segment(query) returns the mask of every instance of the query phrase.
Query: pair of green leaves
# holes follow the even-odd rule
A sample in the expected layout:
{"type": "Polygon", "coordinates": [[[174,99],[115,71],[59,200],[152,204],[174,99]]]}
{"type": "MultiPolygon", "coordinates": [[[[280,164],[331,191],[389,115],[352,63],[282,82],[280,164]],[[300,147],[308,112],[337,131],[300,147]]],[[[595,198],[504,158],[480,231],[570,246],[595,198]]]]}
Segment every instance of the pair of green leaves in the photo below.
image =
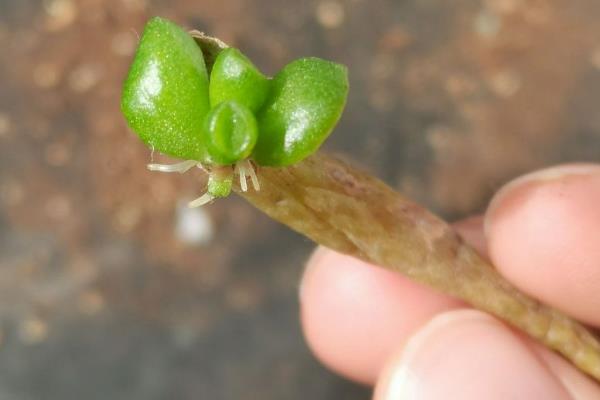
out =
{"type": "Polygon", "coordinates": [[[261,166],[286,166],[297,162],[316,151],[335,126],[344,108],[348,90],[347,71],[344,66],[316,58],[303,58],[288,64],[271,79],[266,77],[237,49],[229,48],[218,53],[209,78],[201,49],[190,35],[174,23],[156,16],[147,23],[124,87],[121,106],[130,127],[152,148],[173,157],[198,161],[207,165],[232,165],[249,157],[261,166]]]}

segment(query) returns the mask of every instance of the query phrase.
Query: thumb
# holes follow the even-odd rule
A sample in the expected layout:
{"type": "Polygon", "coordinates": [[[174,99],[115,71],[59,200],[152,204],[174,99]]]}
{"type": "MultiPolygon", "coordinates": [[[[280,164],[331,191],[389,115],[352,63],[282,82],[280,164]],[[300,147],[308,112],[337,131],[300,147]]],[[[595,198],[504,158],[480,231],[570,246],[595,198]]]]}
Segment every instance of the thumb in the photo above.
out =
{"type": "Polygon", "coordinates": [[[459,310],[442,313],[433,319],[410,338],[399,354],[392,358],[377,384],[375,392],[375,400],[426,399],[459,399],[463,400],[478,399],[569,399],[570,397],[561,384],[525,343],[507,327],[490,316],[481,312],[472,310],[459,310]]]}

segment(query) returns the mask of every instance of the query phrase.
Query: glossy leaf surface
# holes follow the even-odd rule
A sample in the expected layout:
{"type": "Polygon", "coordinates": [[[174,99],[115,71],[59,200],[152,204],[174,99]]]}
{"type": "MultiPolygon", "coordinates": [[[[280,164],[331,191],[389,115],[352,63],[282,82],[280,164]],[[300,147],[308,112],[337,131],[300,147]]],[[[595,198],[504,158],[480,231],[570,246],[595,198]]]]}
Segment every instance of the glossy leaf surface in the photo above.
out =
{"type": "Polygon", "coordinates": [[[253,65],[251,61],[238,50],[233,48],[228,48],[221,51],[218,55],[213,66],[210,77],[209,93],[211,106],[214,107],[223,101],[234,100],[255,112],[263,105],[268,94],[270,83],[268,79],[253,65]]]}
{"type": "Polygon", "coordinates": [[[205,120],[202,132],[202,139],[207,150],[208,157],[207,162],[218,165],[231,165],[248,157],[251,153],[257,140],[258,134],[257,126],[255,118],[251,111],[243,105],[234,101],[225,101],[216,106],[210,111],[205,120]]]}
{"type": "Polygon", "coordinates": [[[295,61],[285,66],[273,79],[271,90],[265,104],[258,117],[259,138],[252,157],[259,165],[272,166],[286,166],[297,162],[315,152],[331,132],[338,120],[344,108],[348,91],[347,69],[342,65],[316,58],[303,58],[295,61]]]}
{"type": "Polygon", "coordinates": [[[208,78],[202,52],[190,35],[177,25],[163,18],[155,17],[146,24],[135,57],[124,85],[121,107],[129,126],[152,148],[170,156],[185,159],[201,160],[204,156],[205,150],[200,137],[203,120],[209,109],[208,86],[208,78]]]}

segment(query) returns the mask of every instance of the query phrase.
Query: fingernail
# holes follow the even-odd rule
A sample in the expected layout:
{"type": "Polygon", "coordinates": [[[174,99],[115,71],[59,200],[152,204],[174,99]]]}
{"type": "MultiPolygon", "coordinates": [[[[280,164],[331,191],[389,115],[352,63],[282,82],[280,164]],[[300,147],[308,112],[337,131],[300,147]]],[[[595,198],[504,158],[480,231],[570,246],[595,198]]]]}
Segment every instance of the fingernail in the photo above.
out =
{"type": "Polygon", "coordinates": [[[509,194],[522,187],[540,184],[568,179],[574,176],[588,175],[595,174],[600,174],[600,165],[589,163],[579,163],[575,164],[569,164],[551,167],[532,172],[521,176],[504,185],[494,196],[489,205],[486,211],[484,221],[484,233],[487,238],[489,231],[489,225],[490,217],[494,215],[500,204],[502,204],[509,194]]]}
{"type": "Polygon", "coordinates": [[[541,363],[528,347],[505,326],[486,314],[473,310],[463,310],[444,313],[434,319],[412,336],[398,357],[390,363],[376,388],[375,399],[379,400],[418,399],[496,399],[569,399],[567,393],[554,377],[541,363]]]}

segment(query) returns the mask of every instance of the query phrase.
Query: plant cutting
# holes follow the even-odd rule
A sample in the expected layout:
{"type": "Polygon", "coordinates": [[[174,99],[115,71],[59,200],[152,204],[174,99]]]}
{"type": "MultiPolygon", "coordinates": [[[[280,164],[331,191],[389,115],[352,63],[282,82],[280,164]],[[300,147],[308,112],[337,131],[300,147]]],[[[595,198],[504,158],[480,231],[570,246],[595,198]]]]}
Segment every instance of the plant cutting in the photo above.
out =
{"type": "Polygon", "coordinates": [[[162,153],[186,160],[173,165],[150,164],[148,169],[166,172],[184,172],[196,165],[209,173],[207,192],[190,205],[201,206],[219,197],[227,197],[231,191],[233,174],[238,173],[243,191],[247,190],[246,176],[250,176],[255,190],[261,188],[253,166],[285,167],[300,161],[316,151],[337,123],[345,104],[348,90],[347,71],[344,66],[316,58],[305,58],[294,61],[287,65],[271,79],[267,78],[237,49],[227,48],[217,54],[208,74],[203,53],[191,35],[173,23],[161,18],[153,18],[146,26],[123,90],[122,110],[130,126],[148,146],[162,153]]]}
{"type": "Polygon", "coordinates": [[[210,175],[206,193],[189,205],[198,207],[235,191],[265,213],[318,243],[338,251],[404,274],[410,278],[461,299],[478,309],[491,313],[561,354],[580,369],[600,381],[600,342],[588,328],[559,311],[543,304],[516,289],[497,272],[491,264],[465,243],[444,221],[401,195],[377,179],[335,158],[317,151],[337,123],[344,107],[348,91],[347,69],[341,65],[316,58],[304,58],[287,64],[272,78],[267,78],[238,50],[230,48],[219,40],[195,31],[187,32],[175,24],[162,18],[153,18],[146,26],[123,89],[122,110],[129,125],[150,148],[183,161],[172,165],[149,164],[151,170],[167,172],[184,172],[193,167],[200,167],[210,175]],[[249,191],[247,179],[251,180],[253,188],[249,191]]]}

